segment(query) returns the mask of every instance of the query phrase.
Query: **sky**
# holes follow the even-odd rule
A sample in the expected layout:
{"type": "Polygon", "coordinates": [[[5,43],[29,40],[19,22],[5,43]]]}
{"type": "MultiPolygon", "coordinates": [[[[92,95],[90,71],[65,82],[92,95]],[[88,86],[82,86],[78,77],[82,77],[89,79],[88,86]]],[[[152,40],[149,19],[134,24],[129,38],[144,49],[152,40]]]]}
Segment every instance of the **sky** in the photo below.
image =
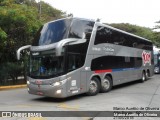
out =
{"type": "Polygon", "coordinates": [[[67,13],[68,14],[72,13],[74,17],[78,17],[92,19],[96,20],[97,18],[101,20],[101,22],[106,23],[128,23],[140,26],[152,28],[156,25],[157,25],[155,22],[160,20],[160,0],[40,0],[43,1],[50,4],[50,5],[67,13]]]}

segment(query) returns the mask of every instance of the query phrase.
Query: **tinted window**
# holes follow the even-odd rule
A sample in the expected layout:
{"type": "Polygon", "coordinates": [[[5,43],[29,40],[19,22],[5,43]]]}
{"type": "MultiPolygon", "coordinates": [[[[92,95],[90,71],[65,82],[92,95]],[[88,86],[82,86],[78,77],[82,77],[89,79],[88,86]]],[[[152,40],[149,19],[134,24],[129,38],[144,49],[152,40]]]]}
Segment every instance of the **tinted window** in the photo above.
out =
{"type": "Polygon", "coordinates": [[[86,41],[83,41],[75,43],[71,44],[73,43],[67,45],[67,59],[68,61],[67,70],[70,71],[77,69],[83,66],[85,61],[87,51],[89,42],[90,41],[90,37],[93,29],[94,23],[95,22],[90,21],[75,19],[74,19],[71,25],[71,26],[68,38],[77,38],[82,39],[84,36],[85,34],[86,41]]]}
{"type": "Polygon", "coordinates": [[[78,38],[82,39],[84,35],[88,37],[85,38],[89,40],[91,35],[94,24],[94,22],[80,19],[62,19],[64,20],[60,20],[53,22],[45,24],[44,26],[40,28],[36,35],[36,36],[33,41],[33,46],[46,45],[58,42],[63,39],[70,38],[78,38]]]}
{"type": "Polygon", "coordinates": [[[68,60],[67,58],[68,62],[67,61],[68,65],[67,68],[69,72],[70,71],[71,71],[79,68],[83,66],[85,61],[87,51],[88,45],[89,42],[87,41],[85,42],[80,44],[68,45],[67,48],[67,54],[68,60]]]}
{"type": "Polygon", "coordinates": [[[30,61],[30,65],[29,76],[31,76],[33,78],[50,78],[55,77],[55,76],[64,74],[64,57],[62,56],[57,57],[57,56],[50,54],[42,54],[38,55],[32,55],[30,61]]]}
{"type": "Polygon", "coordinates": [[[95,44],[107,43],[111,43],[112,30],[104,27],[99,27],[98,26],[96,35],[95,39],[95,43],[93,44],[97,45],[95,44]]]}
{"type": "Polygon", "coordinates": [[[68,53],[68,58],[67,71],[71,71],[79,68],[83,66],[84,62],[84,58],[85,56],[81,54],[72,53],[68,53]]]}
{"type": "Polygon", "coordinates": [[[47,45],[53,43],[55,43],[63,39],[67,38],[68,32],[70,26],[70,22],[72,22],[68,19],[64,19],[66,20],[61,20],[45,24],[38,32],[34,40],[33,45],[34,46],[43,45],[47,45]]]}
{"type": "Polygon", "coordinates": [[[90,33],[90,36],[94,25],[94,22],[90,21],[75,19],[74,19],[71,26],[68,38],[83,38],[84,34],[86,34],[90,33]]]}
{"type": "Polygon", "coordinates": [[[97,29],[96,37],[95,38],[95,42],[94,44],[108,43],[119,45],[121,45],[129,47],[140,48],[138,49],[152,50],[152,43],[148,41],[132,36],[129,35],[115,30],[105,27],[99,26],[97,29]]]}
{"type": "Polygon", "coordinates": [[[104,56],[102,57],[96,58],[92,60],[91,66],[91,70],[98,70],[111,69],[124,68],[128,68],[141,67],[142,65],[142,58],[136,57],[131,57],[115,56],[104,56]]]}
{"type": "Polygon", "coordinates": [[[154,57],[154,64],[155,66],[159,66],[160,64],[160,54],[155,54],[154,57]]]}

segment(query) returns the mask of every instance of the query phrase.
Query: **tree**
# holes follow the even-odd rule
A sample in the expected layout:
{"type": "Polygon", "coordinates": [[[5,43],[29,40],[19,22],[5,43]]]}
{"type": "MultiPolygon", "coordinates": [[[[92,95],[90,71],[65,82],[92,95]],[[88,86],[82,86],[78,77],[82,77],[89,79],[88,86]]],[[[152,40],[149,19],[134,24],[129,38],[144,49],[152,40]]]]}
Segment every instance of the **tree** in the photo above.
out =
{"type": "MultiPolygon", "coordinates": [[[[1,41],[0,48],[0,66],[2,66],[6,65],[6,68],[4,67],[0,69],[0,75],[1,77],[4,70],[6,74],[6,76],[9,75],[12,79],[16,80],[17,75],[16,71],[20,71],[18,69],[22,70],[21,67],[17,67],[20,66],[26,66],[23,64],[27,62],[23,61],[25,60],[17,62],[16,56],[16,52],[19,47],[32,43],[33,38],[37,31],[42,25],[45,22],[63,17],[66,14],[59,10],[54,8],[49,5],[49,4],[42,2],[42,15],[40,20],[39,18],[38,7],[39,3],[38,3],[34,0],[0,0],[0,43],[1,41]],[[15,76],[13,76],[14,73],[15,76]],[[9,68],[11,69],[6,69],[9,68]]],[[[22,72],[17,72],[19,73],[25,73],[25,71],[22,72]]]]}
{"type": "Polygon", "coordinates": [[[66,17],[66,13],[61,11],[62,10],[59,10],[49,5],[49,4],[42,1],[41,2],[41,20],[45,22],[48,21],[54,20],[60,18],[66,17]]]}
{"type": "MultiPolygon", "coordinates": [[[[2,36],[4,41],[5,40],[3,47],[3,53],[4,53],[2,57],[9,62],[10,61],[16,61],[15,56],[16,51],[19,47],[27,44],[31,44],[31,40],[33,37],[33,36],[39,28],[41,26],[41,22],[39,21],[37,21],[37,12],[35,8],[29,7],[25,5],[9,4],[7,4],[6,6],[0,7],[0,19],[1,35],[2,33],[1,38],[2,36]],[[5,57],[7,54],[7,58],[5,57]],[[9,8],[8,5],[10,6],[9,8]]],[[[2,60],[1,62],[3,62],[2,60]]]]}
{"type": "Polygon", "coordinates": [[[159,32],[160,28],[160,21],[155,22],[157,25],[152,29],[156,32],[154,32],[155,43],[159,48],[160,46],[160,30],[159,32]]]}

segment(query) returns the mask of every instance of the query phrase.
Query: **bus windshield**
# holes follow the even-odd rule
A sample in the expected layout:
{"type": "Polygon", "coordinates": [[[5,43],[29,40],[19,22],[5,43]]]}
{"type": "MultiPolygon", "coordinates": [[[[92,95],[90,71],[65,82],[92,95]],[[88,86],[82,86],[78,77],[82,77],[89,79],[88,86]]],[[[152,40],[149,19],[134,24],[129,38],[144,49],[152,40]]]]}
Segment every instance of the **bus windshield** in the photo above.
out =
{"type": "Polygon", "coordinates": [[[53,22],[47,23],[43,26],[40,28],[35,37],[32,45],[35,46],[48,45],[54,43],[56,43],[64,39],[69,38],[75,38],[82,39],[84,35],[85,32],[85,34],[90,33],[90,36],[94,25],[94,22],[92,21],[83,20],[79,19],[61,19],[63,20],[58,20],[53,22]]]}
{"type": "Polygon", "coordinates": [[[37,33],[36,37],[35,37],[33,42],[33,46],[46,45],[53,43],[59,42],[61,40],[67,38],[70,25],[71,21],[70,19],[61,19],[63,20],[54,21],[56,22],[51,22],[46,24],[42,27],[40,29],[37,33]]]}
{"type": "Polygon", "coordinates": [[[37,55],[35,56],[31,56],[30,63],[30,70],[29,72],[31,77],[36,78],[46,78],[55,77],[55,76],[63,74],[64,70],[64,60],[63,56],[46,55],[37,55]]]}

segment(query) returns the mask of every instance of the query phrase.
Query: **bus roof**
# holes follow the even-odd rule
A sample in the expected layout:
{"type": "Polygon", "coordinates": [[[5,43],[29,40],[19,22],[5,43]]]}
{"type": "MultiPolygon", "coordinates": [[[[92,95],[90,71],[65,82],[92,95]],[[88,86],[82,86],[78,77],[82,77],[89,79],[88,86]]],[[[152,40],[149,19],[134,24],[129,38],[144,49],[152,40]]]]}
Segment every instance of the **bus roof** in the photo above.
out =
{"type": "MultiPolygon", "coordinates": [[[[128,35],[141,39],[149,42],[153,42],[152,41],[147,39],[134,34],[127,32],[117,28],[111,26],[100,22],[96,21],[92,19],[81,18],[75,17],[65,17],[67,18],[58,19],[53,21],[47,22],[50,23],[60,20],[67,19],[77,19],[89,21],[96,22],[94,23],[98,26],[103,26],[114,30],[128,35]]],[[[47,23],[46,22],[46,24],[47,24],[47,23]]]]}

